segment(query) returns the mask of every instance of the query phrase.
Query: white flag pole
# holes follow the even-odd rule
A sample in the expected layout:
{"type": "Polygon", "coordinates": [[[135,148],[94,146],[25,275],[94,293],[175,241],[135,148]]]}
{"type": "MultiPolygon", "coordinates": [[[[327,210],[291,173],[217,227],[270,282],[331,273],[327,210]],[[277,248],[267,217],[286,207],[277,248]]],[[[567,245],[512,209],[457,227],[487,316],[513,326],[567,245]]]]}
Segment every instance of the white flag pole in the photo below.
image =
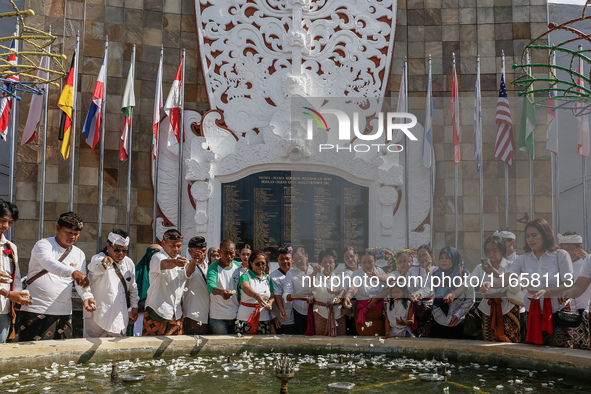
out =
{"type": "MultiPolygon", "coordinates": [[[[409,191],[408,174],[409,168],[408,151],[405,151],[404,160],[404,183],[405,212],[405,229],[406,243],[405,247],[410,248],[410,234],[409,203],[409,191]]],[[[402,83],[404,84],[404,88],[401,92],[404,96],[405,103],[404,104],[405,108],[404,109],[407,114],[408,112],[407,79],[407,70],[408,64],[406,56],[403,65],[402,83]]],[[[408,138],[405,134],[405,147],[409,147],[408,138]]]]}
{"type": "MultiPolygon", "coordinates": [[[[153,213],[153,243],[157,243],[157,231],[156,233],[157,226],[158,202],[159,160],[160,152],[159,154],[160,140],[160,121],[157,122],[156,138],[154,138],[154,148],[156,153],[154,175],[154,184],[153,186],[154,190],[153,213]]],[[[163,46],[161,45],[159,64],[159,73],[157,77],[157,83],[155,95],[155,102],[154,106],[159,112],[162,102],[162,96],[161,75],[163,60],[163,46]]]]}
{"type": "Polygon", "coordinates": [[[104,165],[105,123],[106,104],[107,94],[108,66],[108,35],[105,39],[104,47],[105,77],[103,88],[103,101],[100,115],[102,118],[101,125],[100,148],[100,159],[99,182],[98,219],[98,226],[97,251],[101,250],[102,246],[102,216],[103,194],[104,165]]]}
{"type": "Polygon", "coordinates": [[[180,135],[179,136],[179,167],[178,174],[179,178],[178,183],[178,199],[179,197],[178,207],[177,230],[181,233],[182,225],[182,216],[183,190],[183,150],[184,128],[184,104],[185,82],[185,49],[183,49],[181,58],[182,64],[181,99],[180,123],[179,128],[180,135]]]}
{"type": "MultiPolygon", "coordinates": [[[[44,214],[45,194],[46,172],[46,162],[47,140],[48,94],[49,83],[43,84],[43,112],[42,139],[41,175],[40,190],[39,215],[39,223],[38,238],[42,240],[44,231],[44,214]]],[[[51,44],[47,49],[49,55],[51,52],[51,44]]],[[[47,34],[51,35],[51,25],[47,34]]]]}
{"type": "MultiPolygon", "coordinates": [[[[133,117],[134,107],[131,107],[130,113],[128,134],[127,145],[128,174],[127,175],[127,200],[126,215],[127,233],[130,234],[130,223],[131,201],[131,178],[132,164],[131,166],[132,158],[132,139],[133,121],[133,117]]],[[[134,43],[131,56],[131,65],[132,75],[135,79],[135,66],[136,46],[134,43]]],[[[105,99],[106,97],[106,91],[105,93],[105,99]]]]}
{"type": "Polygon", "coordinates": [[[78,71],[79,59],[81,55],[80,46],[80,34],[78,30],[76,38],[74,70],[73,87],[73,96],[72,119],[70,137],[71,135],[70,158],[70,173],[69,190],[68,211],[74,211],[74,192],[75,154],[76,132],[77,104],[78,94],[77,95],[78,85],[78,71]]]}

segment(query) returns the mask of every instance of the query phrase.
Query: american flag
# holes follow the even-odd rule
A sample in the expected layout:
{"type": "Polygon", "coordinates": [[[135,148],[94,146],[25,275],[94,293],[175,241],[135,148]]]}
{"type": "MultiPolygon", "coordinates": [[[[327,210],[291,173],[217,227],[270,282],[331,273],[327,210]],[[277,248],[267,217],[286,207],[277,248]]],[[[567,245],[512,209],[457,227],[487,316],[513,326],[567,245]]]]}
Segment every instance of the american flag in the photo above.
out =
{"type": "Polygon", "coordinates": [[[497,126],[497,135],[494,156],[506,162],[508,166],[512,166],[512,152],[515,148],[515,145],[512,126],[513,126],[505,81],[505,74],[503,68],[501,78],[498,102],[497,103],[496,120],[497,126]]]}

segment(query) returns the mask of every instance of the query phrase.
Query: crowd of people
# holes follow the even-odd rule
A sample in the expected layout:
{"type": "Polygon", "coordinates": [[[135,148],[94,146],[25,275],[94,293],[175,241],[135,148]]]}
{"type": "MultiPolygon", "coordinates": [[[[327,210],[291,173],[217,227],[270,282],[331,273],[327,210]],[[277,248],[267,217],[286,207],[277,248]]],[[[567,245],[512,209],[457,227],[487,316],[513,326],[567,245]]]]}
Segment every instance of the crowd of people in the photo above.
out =
{"type": "Polygon", "coordinates": [[[89,338],[134,335],[241,335],[272,334],[332,336],[431,337],[541,344],[589,350],[589,303],[591,296],[591,259],[582,248],[582,237],[574,232],[559,234],[557,243],[545,219],[534,219],[526,225],[524,253],[517,255],[514,234],[508,231],[495,232],[484,241],[485,257],[470,273],[456,247],[444,246],[436,256],[428,245],[398,251],[390,269],[377,267],[376,249],[359,250],[348,247],[339,255],[335,250],[324,249],[310,262],[308,251],[302,247],[281,246],[277,251],[278,268],[270,272],[269,254],[246,245],[236,246],[232,240],[224,240],[219,247],[208,247],[206,240],[198,235],[188,241],[188,258],[182,255],[184,236],[172,228],[165,232],[161,244],[151,246],[137,265],[127,256],[131,239],[123,229],[115,229],[109,234],[104,249],[89,260],[75,244],[84,226],[79,216],[72,212],[61,214],[57,222],[55,236],[39,240],[32,249],[27,276],[21,280],[16,246],[3,235],[18,218],[18,208],[13,204],[0,200],[1,265],[0,270],[0,343],[6,342],[17,331],[19,341],[72,338],[72,284],[83,301],[83,336],[89,338]]]}

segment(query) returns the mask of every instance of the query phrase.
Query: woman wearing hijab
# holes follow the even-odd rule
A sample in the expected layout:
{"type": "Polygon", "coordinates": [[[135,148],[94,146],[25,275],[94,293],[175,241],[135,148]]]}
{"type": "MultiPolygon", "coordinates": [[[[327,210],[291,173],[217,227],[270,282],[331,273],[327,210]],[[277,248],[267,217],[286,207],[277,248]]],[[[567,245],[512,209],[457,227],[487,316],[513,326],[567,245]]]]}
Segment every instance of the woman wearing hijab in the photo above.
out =
{"type": "Polygon", "coordinates": [[[468,287],[467,291],[461,294],[460,291],[455,292],[464,282],[470,275],[469,271],[465,269],[463,260],[456,248],[448,246],[443,248],[440,252],[439,257],[439,268],[433,272],[433,276],[432,281],[435,286],[434,293],[433,312],[432,310],[433,322],[431,329],[431,337],[461,339],[466,338],[463,330],[464,320],[466,315],[474,303],[474,288],[468,287]]]}
{"type": "Polygon", "coordinates": [[[207,252],[207,262],[206,262],[208,265],[211,264],[219,259],[220,257],[219,247],[213,246],[209,248],[207,252]]]}

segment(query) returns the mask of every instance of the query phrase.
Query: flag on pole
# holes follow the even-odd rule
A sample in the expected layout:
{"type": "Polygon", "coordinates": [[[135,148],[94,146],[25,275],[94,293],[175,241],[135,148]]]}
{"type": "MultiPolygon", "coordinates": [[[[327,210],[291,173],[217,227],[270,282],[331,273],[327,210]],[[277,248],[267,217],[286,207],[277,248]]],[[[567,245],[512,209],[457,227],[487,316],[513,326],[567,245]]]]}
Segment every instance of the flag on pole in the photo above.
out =
{"type": "Polygon", "coordinates": [[[432,129],[433,111],[432,83],[431,64],[429,60],[428,81],[426,104],[426,107],[422,148],[423,164],[425,168],[430,168],[432,164],[432,129]]]}
{"type": "Polygon", "coordinates": [[[62,141],[60,151],[65,161],[69,157],[70,149],[70,143],[72,123],[72,116],[74,104],[74,91],[73,87],[74,83],[74,78],[77,77],[77,70],[75,70],[76,49],[75,48],[72,58],[71,67],[69,73],[58,102],[58,107],[63,111],[60,122],[59,135],[59,140],[62,141]]]}
{"type": "MultiPolygon", "coordinates": [[[[24,145],[34,140],[37,134],[43,110],[44,98],[43,94],[33,94],[30,102],[28,115],[25,127],[21,141],[21,145],[24,145]]],[[[49,73],[45,70],[49,69],[49,57],[44,55],[41,59],[37,76],[40,79],[47,80],[49,73]]],[[[41,89],[44,94],[48,88],[48,84],[43,84],[41,89]]]]}
{"type": "Polygon", "coordinates": [[[154,104],[153,121],[153,133],[152,148],[153,158],[156,159],[158,152],[159,137],[158,133],[159,125],[161,119],[160,116],[161,110],[163,107],[162,84],[162,74],[163,58],[161,53],[156,83],[156,88],[154,104]]]}
{"type": "MultiPolygon", "coordinates": [[[[591,149],[590,143],[589,120],[587,113],[580,115],[577,113],[578,125],[578,153],[585,157],[589,157],[591,149]]],[[[583,93],[584,81],[580,76],[578,78],[578,85],[582,88],[577,88],[581,95],[586,95],[583,93]]],[[[578,73],[580,75],[584,75],[583,63],[581,58],[579,56],[579,60],[578,73]]],[[[586,107],[583,103],[576,103],[577,108],[577,112],[584,111],[588,111],[586,107]],[[580,111],[577,107],[581,106],[580,111]]]]}
{"type": "MultiPolygon", "coordinates": [[[[397,105],[397,111],[395,112],[402,113],[407,113],[407,95],[406,90],[407,92],[406,86],[407,64],[405,60],[405,65],[403,68],[403,72],[400,84],[398,100],[397,105]]],[[[403,138],[402,131],[396,130],[392,137],[392,142],[399,142],[403,138]]],[[[405,123],[407,119],[403,118],[397,118],[396,121],[398,123],[405,123]]]]}
{"type": "MultiPolygon", "coordinates": [[[[10,94],[13,90],[13,85],[9,81],[19,82],[20,80],[18,75],[13,74],[11,75],[7,75],[4,79],[8,81],[3,82],[3,86],[0,91],[2,95],[0,99],[0,139],[6,141],[7,137],[10,117],[12,106],[13,98],[10,94]]],[[[9,54],[8,59],[8,64],[17,65],[16,52],[16,39],[11,40],[10,49],[13,53],[9,54]]],[[[11,69],[12,73],[17,71],[15,67],[11,69]]],[[[14,34],[16,37],[16,32],[14,34]]]]}
{"type": "Polygon", "coordinates": [[[507,91],[505,81],[505,71],[503,67],[502,71],[496,115],[497,132],[494,156],[504,161],[508,166],[512,166],[512,152],[515,148],[515,145],[513,133],[513,126],[510,107],[507,95],[507,91]]]}
{"type": "MultiPolygon", "coordinates": [[[[555,92],[552,90],[550,90],[550,100],[547,101],[546,106],[546,124],[547,138],[546,149],[552,152],[556,155],[558,154],[558,114],[556,110],[555,96],[555,92]]],[[[556,82],[550,84],[551,89],[556,82]]],[[[555,79],[553,72],[551,78],[555,79]]]]}
{"type": "MultiPolygon", "coordinates": [[[[182,130],[182,125],[180,124],[181,110],[183,104],[182,89],[182,71],[184,58],[181,58],[179,66],[164,107],[164,112],[169,116],[170,124],[168,135],[168,140],[167,145],[169,148],[179,143],[182,130]]],[[[183,143],[185,141],[183,133],[183,143]]]]}
{"type": "Polygon", "coordinates": [[[132,149],[129,145],[130,140],[129,135],[131,128],[131,123],[132,121],[131,116],[133,109],[135,106],[134,81],[134,63],[132,59],[130,63],[130,67],[122,101],[121,111],[124,116],[119,159],[122,161],[127,159],[129,155],[128,149],[132,149]]]}
{"type": "Polygon", "coordinates": [[[456,69],[455,60],[454,58],[453,69],[452,90],[450,110],[452,113],[453,135],[453,149],[454,159],[456,164],[460,162],[460,121],[459,102],[459,98],[458,89],[459,91],[456,69]]]}
{"type": "Polygon", "coordinates": [[[101,124],[103,120],[104,103],[105,99],[104,85],[106,78],[106,54],[104,54],[103,61],[95,86],[89,111],[86,118],[82,134],[86,139],[86,143],[91,147],[93,152],[100,138],[101,124]]]}
{"type": "MultiPolygon", "coordinates": [[[[529,98],[530,93],[525,93],[523,97],[524,97],[522,112],[518,145],[519,150],[528,152],[533,160],[535,158],[534,141],[534,131],[536,122],[535,119],[535,109],[529,98]]],[[[527,88],[529,92],[531,88],[527,88]]]]}
{"type": "Polygon", "coordinates": [[[481,99],[480,74],[480,68],[478,65],[477,71],[477,75],[475,87],[475,97],[474,120],[474,151],[476,159],[477,165],[477,171],[480,172],[482,160],[481,144],[482,132],[482,122],[481,99]]]}

